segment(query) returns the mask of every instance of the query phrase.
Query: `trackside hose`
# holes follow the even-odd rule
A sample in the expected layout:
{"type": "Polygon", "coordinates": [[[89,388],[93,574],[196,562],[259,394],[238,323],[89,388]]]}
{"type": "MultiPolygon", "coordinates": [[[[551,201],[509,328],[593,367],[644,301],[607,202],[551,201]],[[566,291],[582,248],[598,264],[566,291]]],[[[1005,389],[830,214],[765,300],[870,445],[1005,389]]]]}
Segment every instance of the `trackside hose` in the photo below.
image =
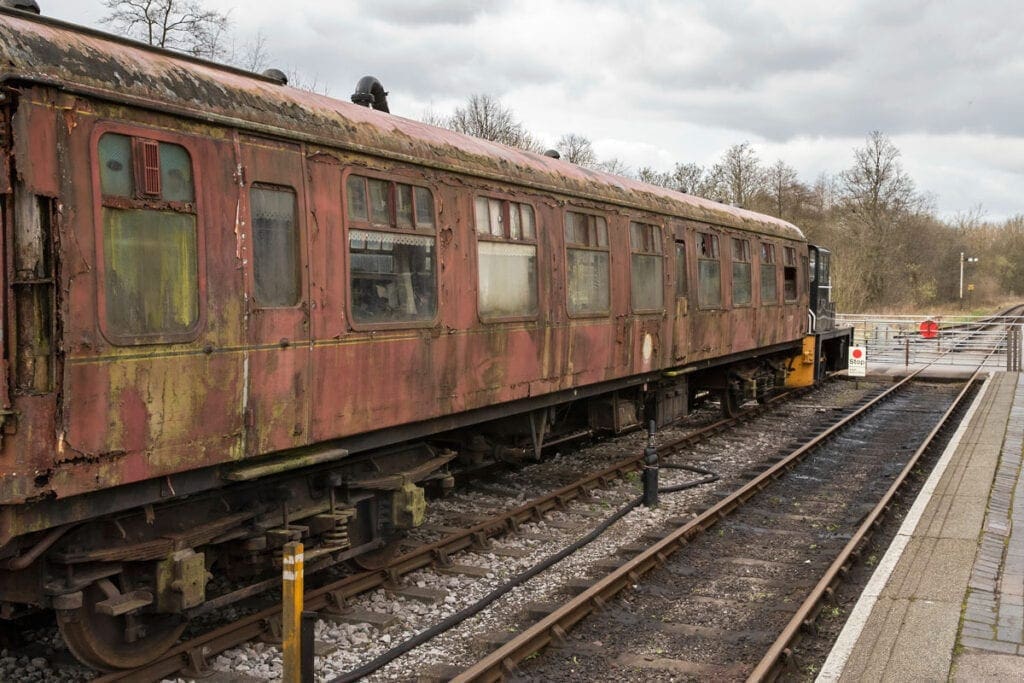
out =
{"type": "MultiPolygon", "coordinates": [[[[364,665],[334,679],[329,683],[351,683],[375,672],[412,650],[475,615],[506,594],[589,544],[601,536],[613,525],[642,503],[643,497],[637,496],[618,510],[588,534],[562,550],[550,556],[496,588],[478,601],[450,615],[437,624],[419,633],[364,665]]],[[[663,463],[661,468],[685,470],[705,475],[699,479],[658,489],[662,493],[676,492],[715,482],[720,476],[707,470],[688,465],[663,463]]]]}

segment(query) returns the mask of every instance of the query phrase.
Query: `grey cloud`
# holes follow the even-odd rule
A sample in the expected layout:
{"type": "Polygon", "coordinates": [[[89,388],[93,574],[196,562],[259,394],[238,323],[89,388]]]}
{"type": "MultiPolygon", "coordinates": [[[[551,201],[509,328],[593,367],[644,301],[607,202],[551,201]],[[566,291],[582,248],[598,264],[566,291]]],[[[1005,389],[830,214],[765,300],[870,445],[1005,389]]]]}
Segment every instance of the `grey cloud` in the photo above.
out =
{"type": "Polygon", "coordinates": [[[361,4],[360,15],[394,24],[411,26],[464,25],[472,24],[478,16],[502,5],[496,0],[449,0],[425,2],[409,2],[405,0],[373,0],[361,4]]]}

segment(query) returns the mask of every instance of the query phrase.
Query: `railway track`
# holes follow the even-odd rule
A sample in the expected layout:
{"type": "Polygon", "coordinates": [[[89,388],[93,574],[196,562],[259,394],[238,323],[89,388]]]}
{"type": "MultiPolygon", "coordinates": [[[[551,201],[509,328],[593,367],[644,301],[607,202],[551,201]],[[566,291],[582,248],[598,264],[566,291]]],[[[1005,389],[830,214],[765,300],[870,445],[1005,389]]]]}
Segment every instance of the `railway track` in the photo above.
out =
{"type": "MultiPolygon", "coordinates": [[[[381,568],[353,574],[306,592],[305,609],[318,612],[344,614],[351,599],[377,589],[393,586],[402,577],[426,568],[450,566],[459,553],[491,550],[490,541],[555,515],[579,498],[585,499],[642,468],[642,451],[638,448],[636,454],[520,505],[502,511],[476,523],[457,528],[434,524],[426,533],[444,531],[439,539],[424,543],[401,554],[381,568]]],[[[219,653],[243,643],[259,639],[274,641],[280,632],[280,606],[276,604],[241,617],[233,623],[193,637],[175,646],[163,657],[146,666],[102,675],[99,681],[156,680],[171,676],[198,676],[209,670],[209,661],[219,653]]],[[[750,408],[735,418],[716,421],[661,447],[665,454],[694,448],[698,444],[774,410],[796,397],[806,395],[807,389],[781,396],[765,404],[750,408]]]]}
{"type": "Polygon", "coordinates": [[[928,449],[938,441],[967,401],[976,376],[943,401],[937,401],[934,388],[924,393],[909,377],[844,417],[820,436],[798,445],[755,478],[675,528],[656,535],[648,547],[627,549],[634,553],[605,575],[595,577],[575,596],[541,610],[548,613],[453,678],[458,681],[560,678],[606,680],[658,676],[688,679],[729,678],[771,679],[793,661],[794,643],[822,609],[823,604],[928,449]]]}

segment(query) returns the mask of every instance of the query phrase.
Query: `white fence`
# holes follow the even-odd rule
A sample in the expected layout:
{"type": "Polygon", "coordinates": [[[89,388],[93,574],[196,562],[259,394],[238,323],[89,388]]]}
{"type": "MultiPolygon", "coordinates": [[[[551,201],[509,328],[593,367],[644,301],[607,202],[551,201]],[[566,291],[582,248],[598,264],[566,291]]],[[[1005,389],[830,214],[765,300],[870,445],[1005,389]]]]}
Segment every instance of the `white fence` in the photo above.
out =
{"type": "Polygon", "coordinates": [[[927,364],[965,366],[1021,371],[1022,317],[920,316],[891,316],[856,314],[837,314],[836,327],[854,327],[854,345],[865,346],[868,364],[903,365],[907,367],[927,364]]]}

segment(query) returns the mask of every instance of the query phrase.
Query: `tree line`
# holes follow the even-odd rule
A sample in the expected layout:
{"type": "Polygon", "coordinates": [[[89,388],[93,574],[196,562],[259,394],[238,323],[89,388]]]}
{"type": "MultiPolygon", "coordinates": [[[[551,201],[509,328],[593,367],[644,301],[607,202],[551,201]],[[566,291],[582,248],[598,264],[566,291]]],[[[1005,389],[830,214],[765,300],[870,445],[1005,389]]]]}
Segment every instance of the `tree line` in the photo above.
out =
{"type": "MultiPolygon", "coordinates": [[[[810,183],[801,180],[798,171],[782,160],[764,163],[748,141],[735,144],[726,149],[719,160],[707,167],[691,162],[677,162],[669,172],[647,167],[632,169],[617,158],[599,159],[588,137],[574,132],[562,135],[554,146],[564,160],[734,206],[769,214],[797,224],[811,241],[833,250],[833,295],[840,311],[863,312],[871,310],[924,309],[961,303],[959,284],[961,254],[978,259],[966,267],[966,282],[974,286],[967,305],[981,305],[1024,294],[1024,212],[1001,222],[986,221],[978,207],[946,220],[938,216],[931,196],[919,190],[900,162],[900,151],[886,135],[875,130],[854,151],[849,167],[834,173],[823,173],[810,183]]],[[[268,59],[265,36],[239,46],[231,36],[229,14],[206,9],[200,0],[101,0],[109,12],[101,21],[117,32],[152,44],[202,57],[224,61],[254,71],[264,68],[268,59]]],[[[497,98],[487,94],[472,94],[448,116],[429,111],[421,117],[425,122],[534,152],[545,151],[541,141],[497,98]]],[[[324,89],[293,71],[289,76],[293,84],[310,90],[324,89]]]]}

